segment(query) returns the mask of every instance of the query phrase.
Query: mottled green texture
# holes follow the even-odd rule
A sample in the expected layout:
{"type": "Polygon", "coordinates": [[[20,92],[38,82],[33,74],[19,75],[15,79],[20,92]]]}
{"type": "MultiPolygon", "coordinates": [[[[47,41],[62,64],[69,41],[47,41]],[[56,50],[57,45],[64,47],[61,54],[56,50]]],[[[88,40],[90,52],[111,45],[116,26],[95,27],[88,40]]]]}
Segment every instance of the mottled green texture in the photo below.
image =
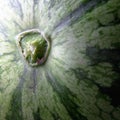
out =
{"type": "Polygon", "coordinates": [[[120,0],[33,0],[5,0],[7,1],[0,0],[0,50],[0,120],[72,120],[120,120],[120,82],[119,83],[120,77],[120,0]],[[26,30],[36,28],[38,29],[50,37],[51,41],[51,51],[45,64],[36,68],[30,66],[26,63],[19,50],[15,39],[18,34],[26,30]]]}

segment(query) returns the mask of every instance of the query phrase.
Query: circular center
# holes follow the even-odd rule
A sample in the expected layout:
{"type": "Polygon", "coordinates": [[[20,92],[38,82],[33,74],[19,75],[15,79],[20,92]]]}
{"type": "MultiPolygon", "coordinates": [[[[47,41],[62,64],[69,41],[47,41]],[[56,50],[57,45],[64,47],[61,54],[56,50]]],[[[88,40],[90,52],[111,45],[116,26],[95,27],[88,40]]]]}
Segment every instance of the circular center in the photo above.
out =
{"type": "Polygon", "coordinates": [[[42,35],[38,29],[31,29],[33,30],[28,30],[19,34],[18,37],[18,45],[22,53],[22,54],[27,62],[32,66],[37,66],[43,64],[47,59],[50,48],[50,42],[43,34],[42,35]]]}

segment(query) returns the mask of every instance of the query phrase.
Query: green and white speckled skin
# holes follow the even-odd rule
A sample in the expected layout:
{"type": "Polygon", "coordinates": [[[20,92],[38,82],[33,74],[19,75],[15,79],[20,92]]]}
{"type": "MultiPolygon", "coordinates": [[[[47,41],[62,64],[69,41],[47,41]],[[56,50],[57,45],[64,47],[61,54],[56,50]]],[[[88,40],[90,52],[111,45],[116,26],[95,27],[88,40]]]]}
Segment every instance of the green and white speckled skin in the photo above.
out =
{"type": "Polygon", "coordinates": [[[120,120],[120,48],[120,0],[0,0],[0,120],[120,120]],[[19,50],[17,45],[16,36],[22,32],[30,29],[38,29],[43,32],[46,36],[50,36],[51,42],[51,49],[47,60],[44,65],[37,67],[32,67],[27,64],[19,50]]]}

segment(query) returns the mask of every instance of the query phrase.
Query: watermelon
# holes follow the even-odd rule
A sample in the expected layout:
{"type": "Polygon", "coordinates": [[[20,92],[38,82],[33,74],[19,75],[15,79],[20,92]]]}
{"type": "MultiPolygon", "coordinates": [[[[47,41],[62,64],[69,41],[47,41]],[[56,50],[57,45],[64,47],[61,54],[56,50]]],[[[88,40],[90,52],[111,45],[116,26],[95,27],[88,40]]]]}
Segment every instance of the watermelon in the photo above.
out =
{"type": "Polygon", "coordinates": [[[120,120],[120,0],[0,0],[0,120],[120,120]]]}

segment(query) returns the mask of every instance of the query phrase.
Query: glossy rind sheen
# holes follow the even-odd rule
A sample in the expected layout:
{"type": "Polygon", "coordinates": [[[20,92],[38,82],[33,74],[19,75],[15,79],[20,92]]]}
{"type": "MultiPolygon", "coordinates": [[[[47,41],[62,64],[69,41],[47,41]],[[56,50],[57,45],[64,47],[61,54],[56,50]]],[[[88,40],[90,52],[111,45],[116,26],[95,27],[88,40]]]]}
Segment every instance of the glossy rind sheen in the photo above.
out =
{"type": "Polygon", "coordinates": [[[0,0],[0,120],[120,120],[120,44],[120,0],[0,0]],[[28,65],[20,53],[17,45],[16,36],[22,32],[31,29],[38,29],[51,38],[51,49],[48,58],[44,65],[37,67],[32,67],[28,65]]]}

